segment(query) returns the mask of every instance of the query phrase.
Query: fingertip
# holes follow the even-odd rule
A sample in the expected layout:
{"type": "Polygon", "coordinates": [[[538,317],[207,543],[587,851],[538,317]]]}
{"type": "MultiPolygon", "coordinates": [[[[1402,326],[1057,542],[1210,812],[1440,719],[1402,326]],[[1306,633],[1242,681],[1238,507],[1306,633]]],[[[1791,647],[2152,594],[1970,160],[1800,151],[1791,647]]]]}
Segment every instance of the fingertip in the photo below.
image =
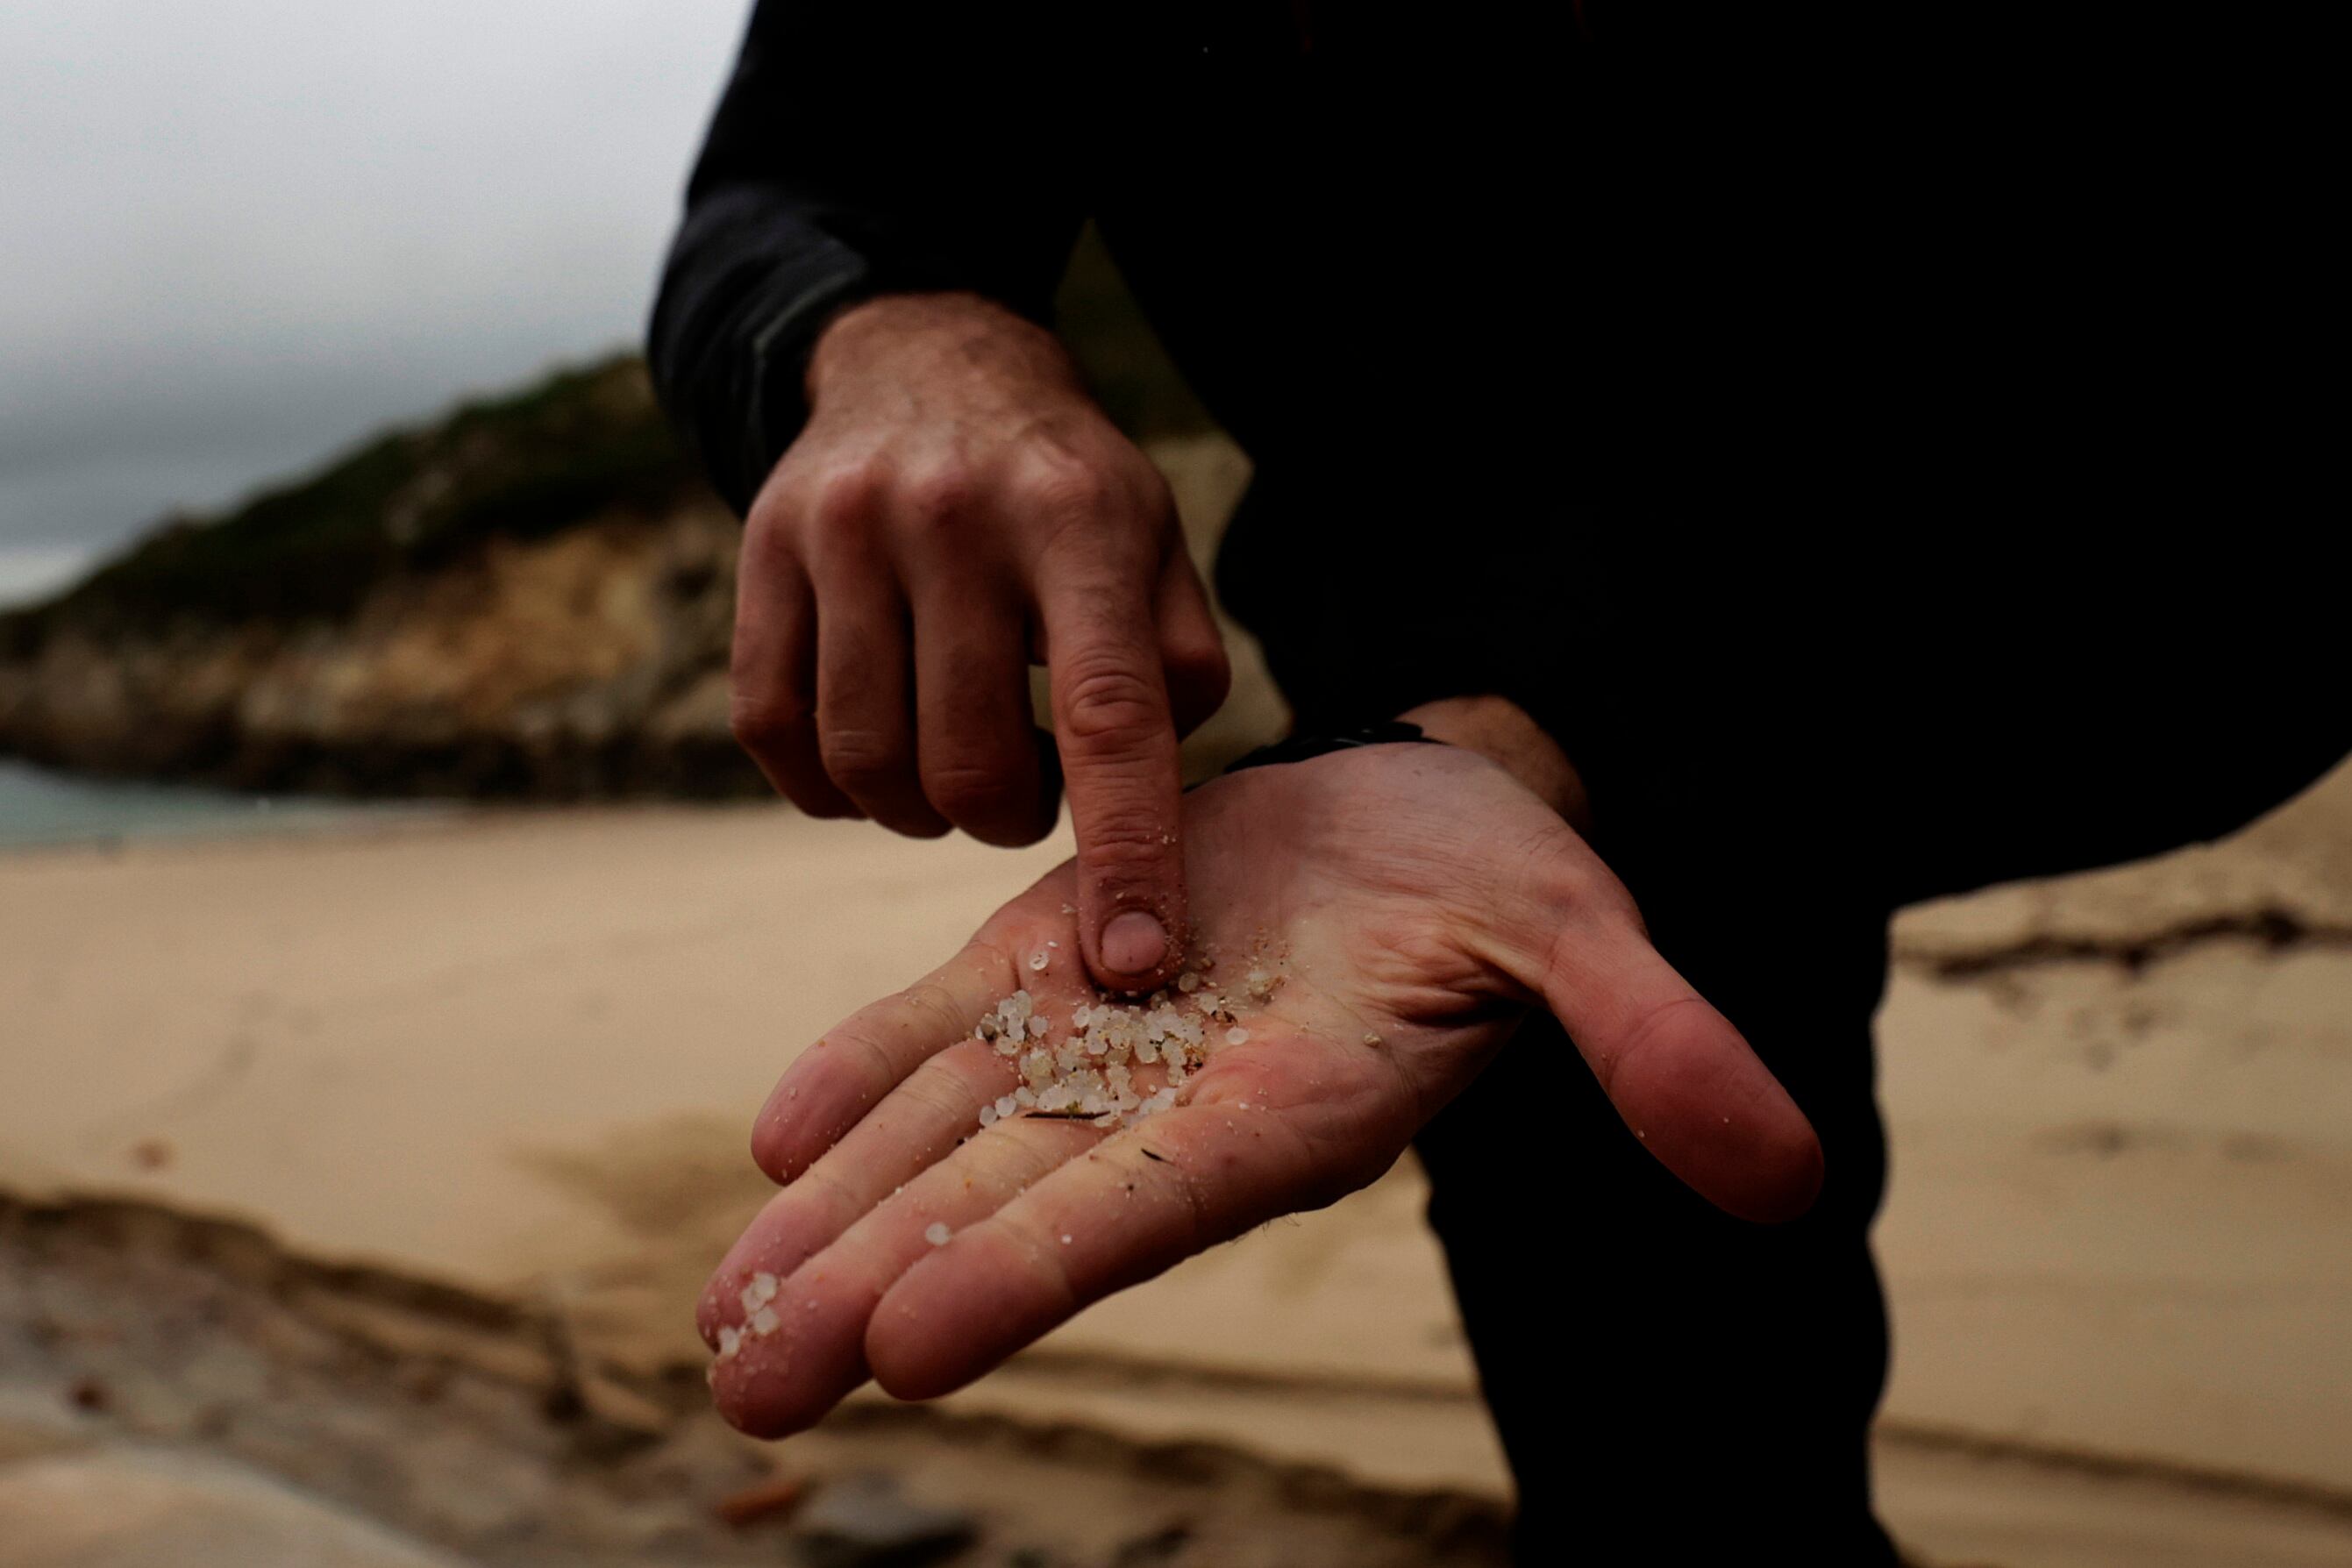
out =
{"type": "Polygon", "coordinates": [[[712,1276],[697,1304],[694,1316],[697,1331],[706,1346],[715,1351],[719,1345],[719,1330],[727,1325],[724,1311],[727,1296],[722,1282],[726,1273],[723,1268],[712,1276]]]}
{"type": "Polygon", "coordinates": [[[814,1426],[832,1406],[817,1406],[799,1394],[782,1364],[769,1365],[766,1358],[756,1360],[748,1349],[714,1366],[710,1380],[714,1406],[730,1426],[750,1436],[769,1442],[790,1436],[814,1426]]]}
{"type": "Polygon", "coordinates": [[[1171,944],[1166,928],[1157,917],[1146,910],[1129,910],[1115,914],[1105,925],[1099,941],[1105,967],[1120,975],[1145,976],[1157,973],[1165,963],[1171,944]]]}
{"type": "Polygon", "coordinates": [[[1738,1217],[1761,1223],[1781,1223],[1801,1216],[1818,1197],[1824,1176],[1824,1157],[1814,1127],[1776,1077],[1727,1021],[1704,1004],[1677,1010],[1678,1028],[1653,1033],[1644,1047],[1622,1062],[1608,1087],[1628,1125],[1655,1156],[1707,1200],[1738,1217]]]}
{"type": "Polygon", "coordinates": [[[739,1310],[723,1311],[722,1321],[742,1331],[723,1345],[709,1373],[715,1405],[728,1423],[752,1436],[772,1440],[814,1427],[867,1378],[861,1348],[865,1317],[874,1297],[869,1293],[826,1285],[826,1271],[819,1268],[811,1279],[795,1272],[773,1280],[766,1300],[748,1315],[739,1310]]]}
{"type": "Polygon", "coordinates": [[[750,1152],[756,1166],[780,1185],[788,1185],[856,1127],[866,1111],[894,1086],[870,1077],[868,1058],[841,1044],[850,1026],[845,1025],[822,1037],[784,1072],[753,1121],[750,1152]]]}
{"type": "Polygon", "coordinates": [[[977,1333],[969,1313],[953,1311],[940,1305],[937,1293],[926,1290],[919,1278],[940,1266],[928,1259],[917,1265],[882,1298],[867,1325],[864,1343],[865,1363],[876,1384],[896,1399],[913,1401],[941,1397],[971,1383],[1003,1359],[1001,1355],[976,1359],[973,1346],[988,1336],[977,1333]]]}
{"type": "Polygon", "coordinates": [[[856,1119],[847,1106],[837,1108],[831,1102],[854,1097],[856,1085],[835,1081],[840,1075],[799,1071],[797,1066],[779,1082],[753,1122],[750,1150],[755,1165],[779,1186],[788,1185],[822,1152],[837,1141],[856,1119]]]}
{"type": "Polygon", "coordinates": [[[1182,966],[1186,951],[1184,923],[1168,913],[1131,908],[1112,914],[1093,939],[1081,944],[1094,981],[1107,990],[1128,994],[1142,994],[1171,984],[1182,966]]]}
{"type": "Polygon", "coordinates": [[[1759,1149],[1754,1162],[1755,1178],[1742,1207],[1729,1211],[1759,1224],[1781,1224],[1799,1219],[1811,1211],[1822,1193],[1825,1180],[1825,1155],[1811,1124],[1791,1105],[1795,1128],[1783,1127],[1759,1149]]]}
{"type": "Polygon", "coordinates": [[[942,1396],[961,1386],[963,1382],[944,1373],[940,1355],[914,1332],[891,1328],[878,1313],[868,1328],[864,1351],[876,1384],[896,1400],[915,1401],[942,1396]]]}
{"type": "Polygon", "coordinates": [[[1172,715],[1179,735],[1189,735],[1216,713],[1230,694],[1232,684],[1232,666],[1220,642],[1196,652],[1171,653],[1164,655],[1172,715]]]}
{"type": "Polygon", "coordinates": [[[866,1325],[862,1354],[869,1376],[894,1397],[909,1400],[930,1399],[951,1394],[980,1378],[1066,1320],[1077,1307],[1066,1279],[1020,1228],[999,1216],[957,1233],[950,1244],[916,1261],[881,1295],[866,1325]]]}
{"type": "Polygon", "coordinates": [[[1744,1109],[1715,1113],[1713,1127],[1706,1125],[1704,1116],[1689,1155],[1685,1179],[1717,1205],[1738,1217],[1761,1224],[1780,1224],[1801,1217],[1816,1202],[1825,1179],[1825,1158],[1814,1128],[1777,1081],[1766,1074],[1763,1085],[1744,1109]]]}
{"type": "Polygon", "coordinates": [[[798,1172],[793,1155],[797,1140],[784,1118],[764,1111],[754,1125],[751,1142],[751,1153],[755,1166],[779,1187],[788,1185],[798,1172]]]}
{"type": "Polygon", "coordinates": [[[1081,879],[1079,904],[1083,952],[1096,981],[1106,988],[1131,994],[1150,991],[1171,982],[1184,962],[1188,934],[1186,890],[1181,847],[1172,829],[1155,834],[1147,852],[1120,852],[1118,844],[1093,846],[1097,861],[1091,867],[1082,823],[1078,859],[1081,879]]]}

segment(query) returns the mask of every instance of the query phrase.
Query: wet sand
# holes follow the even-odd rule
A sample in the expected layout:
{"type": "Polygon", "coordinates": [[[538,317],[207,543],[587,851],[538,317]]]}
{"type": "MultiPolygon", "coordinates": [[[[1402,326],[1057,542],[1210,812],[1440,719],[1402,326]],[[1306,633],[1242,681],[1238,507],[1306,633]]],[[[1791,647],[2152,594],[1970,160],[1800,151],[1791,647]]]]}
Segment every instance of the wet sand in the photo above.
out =
{"type": "MultiPolygon", "coordinates": [[[[0,1187],[24,1196],[112,1192],[258,1222],[291,1251],[451,1282],[560,1313],[591,1359],[650,1376],[698,1357],[687,1316],[701,1276],[766,1189],[742,1153],[747,1117],[789,1056],[844,1014],[947,953],[994,903],[1065,852],[910,844],[763,807],[490,815],[321,838],[32,852],[0,858],[0,1187]]],[[[2305,1563],[2307,1542],[2352,1548],[2352,774],[2221,847],[2067,883],[2004,890],[1906,914],[1882,1040],[1895,1176],[1880,1240],[1895,1314],[1896,1366],[1880,1454],[1885,1513],[1908,1542],[1942,1561],[2305,1563]]],[[[1408,1166],[1333,1211],[1271,1227],[1100,1307],[948,1408],[1159,1439],[1205,1436],[1285,1462],[1328,1463],[1365,1485],[1500,1497],[1506,1488],[1408,1166]]]]}

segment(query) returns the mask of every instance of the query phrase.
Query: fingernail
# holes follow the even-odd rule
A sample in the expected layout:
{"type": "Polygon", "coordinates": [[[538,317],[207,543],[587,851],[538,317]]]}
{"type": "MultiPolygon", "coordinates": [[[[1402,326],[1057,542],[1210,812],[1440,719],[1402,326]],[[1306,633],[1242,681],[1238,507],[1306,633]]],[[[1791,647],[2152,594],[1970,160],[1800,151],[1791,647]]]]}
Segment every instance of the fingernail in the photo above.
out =
{"type": "Polygon", "coordinates": [[[1143,910],[1128,910],[1118,915],[1105,926],[1100,944],[1105,967],[1120,974],[1136,974],[1149,971],[1160,963],[1168,949],[1167,932],[1158,920],[1143,910]]]}

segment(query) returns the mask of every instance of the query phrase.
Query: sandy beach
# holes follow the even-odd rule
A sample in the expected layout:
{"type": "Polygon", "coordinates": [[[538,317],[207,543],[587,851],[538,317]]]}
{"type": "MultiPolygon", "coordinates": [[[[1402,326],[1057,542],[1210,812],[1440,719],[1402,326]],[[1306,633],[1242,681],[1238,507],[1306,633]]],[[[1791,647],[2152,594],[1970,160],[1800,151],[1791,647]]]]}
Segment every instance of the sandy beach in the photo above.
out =
{"type": "MultiPolygon", "coordinates": [[[[838,1017],[944,956],[990,908],[1066,852],[920,843],[752,806],[489,813],[302,837],[21,852],[0,861],[0,1191],[32,1204],[120,1196],[257,1225],[287,1254],[442,1283],[558,1318],[587,1363],[622,1380],[689,1376],[701,1359],[688,1320],[695,1287],[766,1188],[743,1152],[747,1118],[786,1060],[838,1017]]],[[[2289,1564],[2352,1559],[2352,796],[2350,770],[2225,844],[2061,882],[2017,886],[1906,913],[1882,1032],[1882,1086],[1894,1137],[1894,1187],[1879,1233],[1898,1347],[1879,1450],[1883,1512],[1906,1545],[1931,1562],[2289,1564]]],[[[949,1405],[949,1416],[1097,1431],[1133,1444],[1197,1439],[1392,1491],[1499,1500],[1507,1492],[1409,1165],[1329,1212],[1275,1226],[1097,1309],[949,1405]],[[1215,1334],[1171,1335],[1169,1321],[1214,1323],[1215,1334]]]]}

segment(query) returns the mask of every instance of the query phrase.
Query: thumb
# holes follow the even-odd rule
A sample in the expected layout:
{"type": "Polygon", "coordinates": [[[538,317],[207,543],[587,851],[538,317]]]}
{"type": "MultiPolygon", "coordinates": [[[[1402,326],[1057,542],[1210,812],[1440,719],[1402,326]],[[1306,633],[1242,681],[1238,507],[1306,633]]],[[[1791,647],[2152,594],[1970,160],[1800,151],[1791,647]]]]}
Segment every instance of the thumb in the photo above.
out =
{"type": "Polygon", "coordinates": [[[1044,605],[1055,739],[1076,830],[1080,935],[1087,967],[1105,987],[1124,991],[1150,990],[1176,971],[1185,952],[1187,911],[1180,836],[1181,777],[1178,742],[1158,649],[1155,618],[1141,584],[1090,584],[1045,596],[1044,605]]]}
{"type": "Polygon", "coordinates": [[[1505,967],[1544,997],[1627,1125],[1656,1158],[1701,1194],[1736,1216],[1766,1223],[1793,1219],[1810,1208],[1822,1184],[1822,1154],[1810,1121],[1735,1026],[1696,991],[1653,946],[1629,896],[1579,841],[1590,871],[1571,879],[1585,890],[1550,910],[1548,942],[1505,967]]]}

